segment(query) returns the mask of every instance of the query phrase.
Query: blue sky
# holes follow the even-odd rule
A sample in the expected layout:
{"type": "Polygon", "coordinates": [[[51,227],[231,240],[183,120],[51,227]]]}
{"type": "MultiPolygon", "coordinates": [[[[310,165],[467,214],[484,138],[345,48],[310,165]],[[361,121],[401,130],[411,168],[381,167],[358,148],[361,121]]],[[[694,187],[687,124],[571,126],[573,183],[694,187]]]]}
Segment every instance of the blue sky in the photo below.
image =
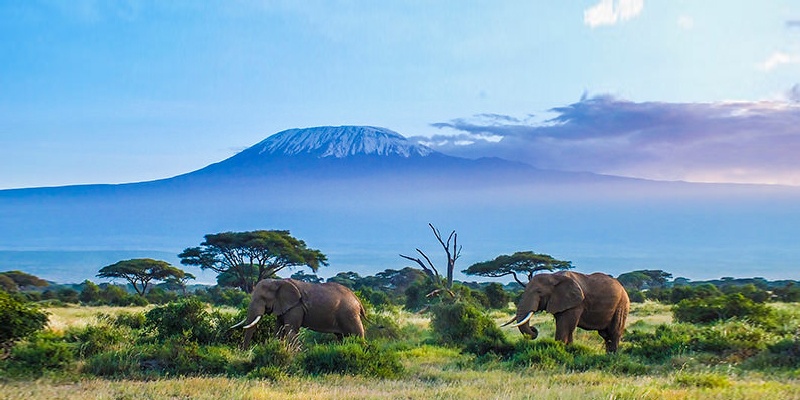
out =
{"type": "Polygon", "coordinates": [[[542,168],[570,169],[674,180],[800,184],[800,97],[800,1],[637,0],[535,1],[181,1],[1,0],[0,11],[0,188],[141,181],[173,176],[219,161],[283,129],[324,125],[361,124],[386,127],[450,153],[468,156],[497,155],[528,162],[542,168]]]}

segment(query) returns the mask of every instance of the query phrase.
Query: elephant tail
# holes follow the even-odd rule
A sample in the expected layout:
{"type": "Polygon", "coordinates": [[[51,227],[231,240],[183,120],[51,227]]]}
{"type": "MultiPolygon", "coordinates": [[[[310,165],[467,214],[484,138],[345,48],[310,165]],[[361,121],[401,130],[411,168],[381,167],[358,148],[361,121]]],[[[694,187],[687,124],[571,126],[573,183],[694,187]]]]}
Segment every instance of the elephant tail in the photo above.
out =
{"type": "Polygon", "coordinates": [[[365,323],[371,323],[371,321],[367,318],[366,313],[366,311],[362,304],[358,304],[360,305],[360,309],[359,313],[361,320],[365,323]]]}

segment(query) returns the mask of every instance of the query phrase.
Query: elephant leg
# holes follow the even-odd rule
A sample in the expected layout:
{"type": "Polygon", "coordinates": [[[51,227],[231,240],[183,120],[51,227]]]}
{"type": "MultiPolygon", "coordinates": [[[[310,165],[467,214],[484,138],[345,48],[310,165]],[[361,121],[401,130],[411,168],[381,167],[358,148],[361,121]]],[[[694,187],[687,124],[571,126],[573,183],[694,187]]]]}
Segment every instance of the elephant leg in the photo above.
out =
{"type": "Polygon", "coordinates": [[[604,339],[605,348],[607,353],[612,353],[616,352],[619,341],[619,337],[617,337],[609,330],[599,330],[598,332],[600,336],[604,339]]]}
{"type": "Polygon", "coordinates": [[[606,349],[607,353],[615,353],[617,350],[623,333],[625,328],[625,324],[627,317],[627,309],[620,308],[615,313],[614,317],[606,330],[600,332],[601,335],[605,340],[606,349]]]}
{"type": "Polygon", "coordinates": [[[577,310],[567,310],[555,316],[556,322],[556,327],[555,340],[560,341],[566,344],[571,344],[573,341],[573,336],[578,324],[579,316],[577,310]]]}

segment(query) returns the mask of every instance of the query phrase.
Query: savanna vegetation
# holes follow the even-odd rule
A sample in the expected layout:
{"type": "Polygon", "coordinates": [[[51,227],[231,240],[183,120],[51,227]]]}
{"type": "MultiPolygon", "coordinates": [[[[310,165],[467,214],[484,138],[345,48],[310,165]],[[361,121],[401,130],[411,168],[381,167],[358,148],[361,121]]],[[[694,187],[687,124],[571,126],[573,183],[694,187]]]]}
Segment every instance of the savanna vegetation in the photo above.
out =
{"type": "MultiPolygon", "coordinates": [[[[228,328],[243,318],[249,298],[246,292],[252,275],[262,276],[279,257],[264,258],[263,267],[243,267],[244,259],[229,264],[214,287],[185,286],[173,271],[144,292],[125,286],[87,282],[77,285],[55,285],[18,271],[0,274],[0,345],[0,397],[5,398],[403,398],[628,398],[632,399],[687,398],[735,399],[800,398],[800,290],[796,282],[771,282],[758,278],[692,282],[660,270],[635,271],[618,276],[633,301],[626,334],[617,354],[607,354],[597,333],[578,330],[574,345],[553,341],[553,315],[537,313],[531,322],[541,331],[538,340],[525,340],[516,329],[498,327],[515,314],[514,305],[530,270],[571,269],[571,263],[532,252],[521,252],[472,268],[484,277],[513,270],[515,281],[506,285],[495,282],[471,283],[452,281],[452,268],[460,253],[454,233],[447,238],[431,227],[447,256],[447,266],[440,271],[422,250],[415,259],[424,269],[385,270],[370,277],[343,271],[329,279],[353,289],[368,310],[366,339],[350,338],[339,343],[334,336],[306,330],[290,342],[276,340],[276,320],[267,316],[260,324],[250,349],[241,350],[242,330],[228,328]],[[225,278],[234,264],[242,268],[225,278]]],[[[306,258],[292,258],[295,279],[313,282],[322,281],[314,272],[325,263],[324,255],[302,245],[306,258]],[[303,272],[304,260],[316,265],[303,272]]],[[[189,263],[212,262],[208,239],[190,255],[189,263]]]]}

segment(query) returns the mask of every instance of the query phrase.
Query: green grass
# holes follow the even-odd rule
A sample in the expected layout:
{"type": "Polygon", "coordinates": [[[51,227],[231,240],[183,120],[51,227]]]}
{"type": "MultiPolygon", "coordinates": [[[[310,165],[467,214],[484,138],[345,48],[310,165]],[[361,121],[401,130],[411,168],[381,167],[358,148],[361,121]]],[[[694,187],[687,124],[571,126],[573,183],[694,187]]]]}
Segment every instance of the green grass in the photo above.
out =
{"type": "MultiPolygon", "coordinates": [[[[0,376],[0,399],[273,399],[401,399],[414,398],[437,399],[672,399],[800,399],[800,368],[791,366],[774,369],[767,367],[774,356],[785,360],[785,354],[795,354],[791,335],[799,333],[800,315],[797,305],[772,305],[782,317],[782,326],[762,340],[775,340],[776,344],[763,344],[739,353],[692,351],[675,353],[656,363],[631,355],[632,342],[623,341],[620,355],[604,355],[602,342],[596,332],[576,331],[575,346],[566,346],[553,341],[553,316],[535,315],[533,322],[540,331],[540,338],[533,342],[525,341],[515,328],[503,328],[503,333],[514,346],[514,353],[504,357],[465,353],[456,345],[434,345],[430,340],[430,323],[426,316],[399,311],[388,312],[406,334],[400,339],[382,339],[370,343],[374,351],[394,353],[402,369],[386,375],[365,373],[325,374],[307,373],[284,357],[282,350],[265,347],[243,352],[232,346],[189,347],[204,363],[211,359],[220,369],[194,376],[140,374],[139,364],[128,365],[130,374],[114,374],[114,369],[124,364],[121,360],[141,356],[143,350],[153,351],[154,357],[173,346],[168,343],[137,344],[131,339],[94,356],[93,365],[79,357],[70,367],[25,377],[0,376]],[[286,371],[265,365],[278,355],[286,371]],[[89,373],[90,366],[109,373],[110,377],[99,377],[89,373]],[[739,357],[748,356],[750,351],[762,351],[759,355],[743,361],[739,357]],[[247,375],[246,367],[253,365],[260,367],[247,375]]],[[[680,334],[704,328],[706,342],[697,342],[696,346],[718,346],[722,340],[756,337],[747,326],[730,321],[706,328],[672,324],[669,308],[656,303],[634,304],[629,321],[629,329],[655,336],[657,325],[666,324],[680,334]]],[[[96,315],[143,312],[145,308],[70,307],[48,309],[52,320],[50,335],[63,335],[72,329],[101,323],[96,315]]],[[[292,351],[314,351],[319,360],[336,360],[337,354],[361,356],[351,341],[343,345],[304,343],[292,351]]],[[[510,311],[489,314],[495,322],[502,323],[512,317],[510,311]]],[[[130,330],[123,337],[132,338],[130,330]]]]}

